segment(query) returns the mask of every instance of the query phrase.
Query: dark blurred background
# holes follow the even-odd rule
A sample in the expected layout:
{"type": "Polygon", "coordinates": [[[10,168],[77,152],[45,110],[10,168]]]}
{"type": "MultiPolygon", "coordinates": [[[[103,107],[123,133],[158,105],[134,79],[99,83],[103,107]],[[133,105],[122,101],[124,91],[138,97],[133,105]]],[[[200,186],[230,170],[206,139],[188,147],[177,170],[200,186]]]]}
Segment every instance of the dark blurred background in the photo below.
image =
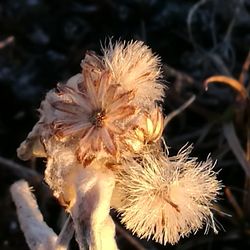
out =
{"type": "MultiPolygon", "coordinates": [[[[165,102],[163,108],[166,115],[178,109],[195,95],[197,99],[186,109],[170,121],[164,133],[171,154],[175,154],[187,142],[194,144],[193,154],[203,160],[211,153],[212,158],[217,160],[216,170],[224,185],[219,202],[215,208],[215,215],[220,230],[217,236],[211,231],[204,237],[204,230],[200,230],[197,234],[181,240],[176,246],[162,246],[151,241],[140,240],[131,236],[129,232],[122,228],[117,218],[117,241],[121,250],[130,249],[221,249],[225,250],[242,249],[250,249],[250,183],[250,110],[249,99],[241,93],[249,93],[250,35],[250,0],[244,0],[161,0],[116,0],[71,1],[39,0],[0,0],[0,215],[0,250],[28,249],[18,223],[14,206],[9,193],[9,186],[18,179],[25,178],[34,186],[36,196],[46,221],[56,232],[60,231],[64,215],[56,200],[50,194],[45,183],[25,171],[32,168],[38,175],[43,173],[45,163],[41,160],[22,162],[16,158],[16,149],[26,137],[38,118],[38,108],[47,91],[55,86],[57,82],[65,80],[80,71],[80,62],[87,50],[94,50],[100,53],[100,45],[112,37],[113,41],[119,40],[142,40],[156,53],[162,58],[164,79],[168,88],[165,102]],[[224,75],[224,84],[209,84],[208,92],[204,90],[204,82],[207,78],[216,75],[224,75]],[[229,79],[233,79],[238,83],[233,87],[229,79]]],[[[72,249],[77,249],[75,244],[72,240],[72,249]]]]}

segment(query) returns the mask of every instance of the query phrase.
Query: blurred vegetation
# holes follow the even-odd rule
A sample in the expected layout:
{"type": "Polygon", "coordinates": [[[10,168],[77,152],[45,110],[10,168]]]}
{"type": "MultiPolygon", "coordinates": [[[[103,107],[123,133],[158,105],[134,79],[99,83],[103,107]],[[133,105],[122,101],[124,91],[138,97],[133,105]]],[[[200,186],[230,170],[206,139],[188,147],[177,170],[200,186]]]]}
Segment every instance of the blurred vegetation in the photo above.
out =
{"type": "MultiPolygon", "coordinates": [[[[168,87],[166,100],[163,106],[166,116],[177,109],[195,95],[195,101],[169,123],[164,133],[171,154],[176,153],[187,141],[194,144],[194,155],[204,160],[210,152],[213,159],[217,159],[216,169],[224,186],[215,214],[220,230],[217,236],[211,230],[205,237],[202,230],[186,239],[181,240],[176,246],[161,246],[151,241],[139,240],[121,227],[117,218],[117,238],[120,249],[198,249],[216,249],[229,250],[250,248],[250,106],[249,102],[250,84],[250,0],[165,0],[123,0],[119,1],[107,0],[78,1],[60,0],[2,0],[0,6],[0,174],[0,250],[28,249],[18,224],[14,206],[10,200],[9,185],[20,178],[26,178],[34,186],[39,203],[46,220],[57,232],[61,228],[64,215],[57,202],[53,199],[41,177],[44,170],[44,161],[20,162],[16,156],[16,149],[31,129],[37,119],[37,109],[46,92],[55,86],[58,81],[63,81],[80,71],[80,62],[87,50],[100,51],[100,43],[105,44],[108,38],[124,40],[137,39],[145,41],[162,59],[165,83],[168,87]],[[204,83],[207,78],[207,92],[204,83]]],[[[76,244],[72,241],[72,250],[76,244]]]]}

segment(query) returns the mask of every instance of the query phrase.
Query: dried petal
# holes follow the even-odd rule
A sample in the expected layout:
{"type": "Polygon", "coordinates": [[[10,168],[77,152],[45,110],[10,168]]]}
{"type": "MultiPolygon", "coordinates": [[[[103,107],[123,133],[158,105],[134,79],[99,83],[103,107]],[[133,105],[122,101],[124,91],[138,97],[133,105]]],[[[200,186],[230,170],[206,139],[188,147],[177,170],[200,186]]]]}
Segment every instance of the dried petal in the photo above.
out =
{"type": "Polygon", "coordinates": [[[106,128],[102,128],[101,130],[101,134],[104,145],[106,149],[110,154],[115,155],[117,151],[116,145],[114,139],[115,138],[112,138],[110,134],[106,128]]]}
{"type": "Polygon", "coordinates": [[[108,113],[109,116],[108,116],[106,120],[110,122],[117,120],[120,120],[130,116],[134,114],[135,112],[135,107],[131,106],[123,106],[125,107],[120,107],[120,108],[115,110],[112,112],[108,113]]]}

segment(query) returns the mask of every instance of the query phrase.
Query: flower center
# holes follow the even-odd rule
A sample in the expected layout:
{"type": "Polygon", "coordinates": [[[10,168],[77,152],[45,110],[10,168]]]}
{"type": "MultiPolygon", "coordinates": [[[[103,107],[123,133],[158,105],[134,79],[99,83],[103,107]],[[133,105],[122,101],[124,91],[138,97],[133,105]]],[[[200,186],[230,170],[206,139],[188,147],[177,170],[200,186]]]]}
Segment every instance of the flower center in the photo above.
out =
{"type": "Polygon", "coordinates": [[[105,111],[100,109],[101,110],[97,110],[92,113],[90,117],[90,121],[94,126],[98,127],[102,127],[104,123],[105,115],[105,111]]]}

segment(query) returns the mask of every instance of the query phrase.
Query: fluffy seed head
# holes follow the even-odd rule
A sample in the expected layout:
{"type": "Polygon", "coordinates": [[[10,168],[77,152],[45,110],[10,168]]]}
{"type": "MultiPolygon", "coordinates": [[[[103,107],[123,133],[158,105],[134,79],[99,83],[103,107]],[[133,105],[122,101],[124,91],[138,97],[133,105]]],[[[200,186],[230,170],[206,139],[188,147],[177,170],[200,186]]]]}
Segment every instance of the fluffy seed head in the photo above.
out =
{"type": "Polygon", "coordinates": [[[120,43],[120,42],[113,44],[110,42],[109,46],[104,50],[104,62],[106,67],[110,69],[116,82],[120,84],[124,89],[128,90],[132,89],[136,91],[135,102],[139,105],[143,106],[147,105],[152,107],[155,101],[161,101],[164,95],[164,90],[163,86],[160,82],[161,75],[160,66],[160,61],[158,57],[153,54],[150,48],[140,41],[132,41],[127,43],[126,42],[120,43]]]}
{"type": "Polygon", "coordinates": [[[198,163],[195,158],[188,158],[189,150],[180,153],[176,158],[167,158],[163,156],[157,157],[150,153],[144,154],[141,159],[134,161],[128,163],[120,173],[117,189],[120,199],[120,203],[117,208],[121,215],[123,224],[124,222],[126,227],[142,238],[151,238],[162,244],[170,243],[175,244],[180,238],[188,235],[192,232],[195,232],[206,224],[210,224],[211,220],[213,222],[211,210],[213,201],[215,200],[221,185],[216,179],[216,174],[212,171],[213,164],[210,158],[204,162],[198,163]]]}
{"type": "MultiPolygon", "coordinates": [[[[76,155],[78,159],[83,165],[87,165],[98,155],[105,154],[116,159],[125,151],[134,151],[132,146],[129,150],[124,142],[129,139],[131,135],[130,131],[137,126],[138,117],[143,113],[149,113],[156,101],[161,99],[163,94],[163,88],[159,81],[160,74],[158,58],[152,54],[151,50],[141,42],[131,42],[127,44],[123,43],[110,44],[108,48],[104,50],[104,56],[102,57],[97,55],[93,52],[88,51],[84,59],[81,64],[82,70],[82,74],[78,74],[70,79],[66,84],[58,84],[56,88],[48,93],[40,108],[41,116],[39,123],[41,126],[40,132],[42,137],[48,139],[53,137],[60,141],[68,142],[69,140],[76,145],[76,155]]],[[[155,111],[152,118],[155,125],[151,122],[150,117],[141,121],[140,127],[144,127],[149,129],[146,133],[148,133],[152,140],[158,140],[161,135],[162,129],[161,115],[159,111],[155,111]]]]}

